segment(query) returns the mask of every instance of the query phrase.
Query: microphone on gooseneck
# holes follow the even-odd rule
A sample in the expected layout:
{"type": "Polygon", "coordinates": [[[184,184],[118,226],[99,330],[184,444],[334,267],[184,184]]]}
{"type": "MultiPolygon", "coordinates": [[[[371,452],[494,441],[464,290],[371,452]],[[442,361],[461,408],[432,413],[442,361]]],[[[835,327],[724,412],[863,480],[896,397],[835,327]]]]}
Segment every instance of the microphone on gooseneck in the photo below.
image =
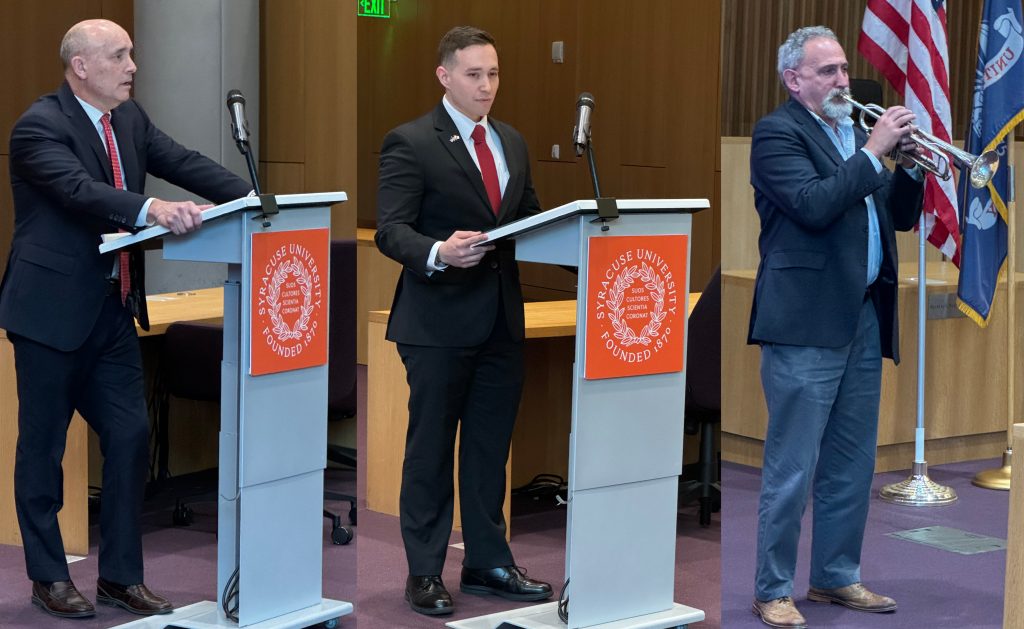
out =
{"type": "Polygon", "coordinates": [[[593,97],[589,92],[582,92],[578,98],[576,106],[577,110],[576,115],[576,120],[573,132],[573,142],[576,152],[577,157],[582,156],[588,146],[590,139],[590,121],[595,105],[593,97]]]}
{"type": "Polygon", "coordinates": [[[231,118],[232,135],[240,152],[245,158],[251,181],[253,185],[253,189],[257,195],[261,194],[258,173],[249,143],[250,134],[245,113],[245,98],[239,90],[233,89],[227,93],[226,105],[229,111],[231,118]]]}
{"type": "Polygon", "coordinates": [[[227,94],[226,105],[231,115],[232,125],[232,134],[234,139],[239,145],[248,144],[249,138],[248,124],[245,115],[245,99],[241,92],[236,89],[232,89],[227,94]]]}

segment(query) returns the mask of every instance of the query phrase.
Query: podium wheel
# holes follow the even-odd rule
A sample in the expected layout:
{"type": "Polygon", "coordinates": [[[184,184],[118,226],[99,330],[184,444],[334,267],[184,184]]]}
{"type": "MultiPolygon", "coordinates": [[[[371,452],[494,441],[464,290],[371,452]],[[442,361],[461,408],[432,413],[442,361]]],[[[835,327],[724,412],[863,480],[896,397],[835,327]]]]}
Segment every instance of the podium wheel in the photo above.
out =
{"type": "Polygon", "coordinates": [[[345,545],[349,543],[353,536],[352,532],[347,528],[343,526],[337,526],[332,528],[331,538],[333,543],[336,545],[345,545]]]}

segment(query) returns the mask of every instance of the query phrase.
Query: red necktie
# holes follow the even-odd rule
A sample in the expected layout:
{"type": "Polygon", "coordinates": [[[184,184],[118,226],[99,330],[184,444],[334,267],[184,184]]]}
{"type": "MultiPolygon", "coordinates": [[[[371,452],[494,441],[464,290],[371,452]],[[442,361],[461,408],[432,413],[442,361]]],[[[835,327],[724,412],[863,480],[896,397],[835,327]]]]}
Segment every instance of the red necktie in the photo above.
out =
{"type": "MultiPolygon", "coordinates": [[[[111,165],[115,186],[119,189],[124,189],[123,178],[112,130],[109,113],[101,115],[101,119],[106,141],[106,146],[111,165]]],[[[127,251],[122,250],[119,255],[119,268],[121,301],[123,306],[130,289],[129,255],[127,251]]]]}
{"type": "Polygon", "coordinates": [[[486,129],[481,125],[476,125],[471,135],[474,141],[474,148],[476,152],[482,177],[493,212],[497,216],[501,201],[501,191],[493,156],[486,142],[486,129]]]}

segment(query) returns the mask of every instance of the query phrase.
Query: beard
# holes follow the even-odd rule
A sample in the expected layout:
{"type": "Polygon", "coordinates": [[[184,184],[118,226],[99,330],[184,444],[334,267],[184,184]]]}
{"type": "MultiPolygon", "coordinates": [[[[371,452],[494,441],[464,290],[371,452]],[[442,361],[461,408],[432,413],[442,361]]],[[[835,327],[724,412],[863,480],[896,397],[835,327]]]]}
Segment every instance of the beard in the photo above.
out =
{"type": "Polygon", "coordinates": [[[843,99],[843,95],[849,95],[849,91],[844,89],[836,88],[828,93],[822,102],[822,111],[827,119],[834,121],[852,115],[853,107],[850,103],[843,99]]]}

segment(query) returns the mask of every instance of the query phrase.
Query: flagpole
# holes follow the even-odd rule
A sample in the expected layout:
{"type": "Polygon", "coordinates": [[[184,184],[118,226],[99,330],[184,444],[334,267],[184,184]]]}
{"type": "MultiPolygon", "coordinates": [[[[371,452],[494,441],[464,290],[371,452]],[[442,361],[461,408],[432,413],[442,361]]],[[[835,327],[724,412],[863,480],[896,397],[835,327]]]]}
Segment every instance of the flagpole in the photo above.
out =
{"type": "MultiPolygon", "coordinates": [[[[1015,279],[1015,210],[1016,202],[1014,193],[1007,205],[1007,263],[1006,267],[1007,293],[1007,365],[1006,369],[1007,379],[1007,447],[1003,454],[1001,467],[979,472],[972,480],[972,484],[986,489],[1009,490],[1011,483],[1012,447],[1015,410],[1015,355],[1016,335],[1015,324],[1016,320],[1015,279]]],[[[1009,188],[1012,192],[1015,172],[1014,163],[1015,142],[1011,131],[1007,146],[1007,163],[1010,168],[1009,188]]]]}
{"type": "Polygon", "coordinates": [[[927,296],[926,295],[926,260],[925,255],[927,239],[925,214],[923,211],[919,220],[918,273],[918,341],[917,364],[917,411],[915,437],[915,455],[910,476],[905,480],[883,486],[879,491],[879,496],[883,501],[908,506],[935,506],[949,504],[957,500],[957,495],[952,488],[935,483],[927,476],[927,462],[924,455],[925,437],[924,416],[927,296]]]}

